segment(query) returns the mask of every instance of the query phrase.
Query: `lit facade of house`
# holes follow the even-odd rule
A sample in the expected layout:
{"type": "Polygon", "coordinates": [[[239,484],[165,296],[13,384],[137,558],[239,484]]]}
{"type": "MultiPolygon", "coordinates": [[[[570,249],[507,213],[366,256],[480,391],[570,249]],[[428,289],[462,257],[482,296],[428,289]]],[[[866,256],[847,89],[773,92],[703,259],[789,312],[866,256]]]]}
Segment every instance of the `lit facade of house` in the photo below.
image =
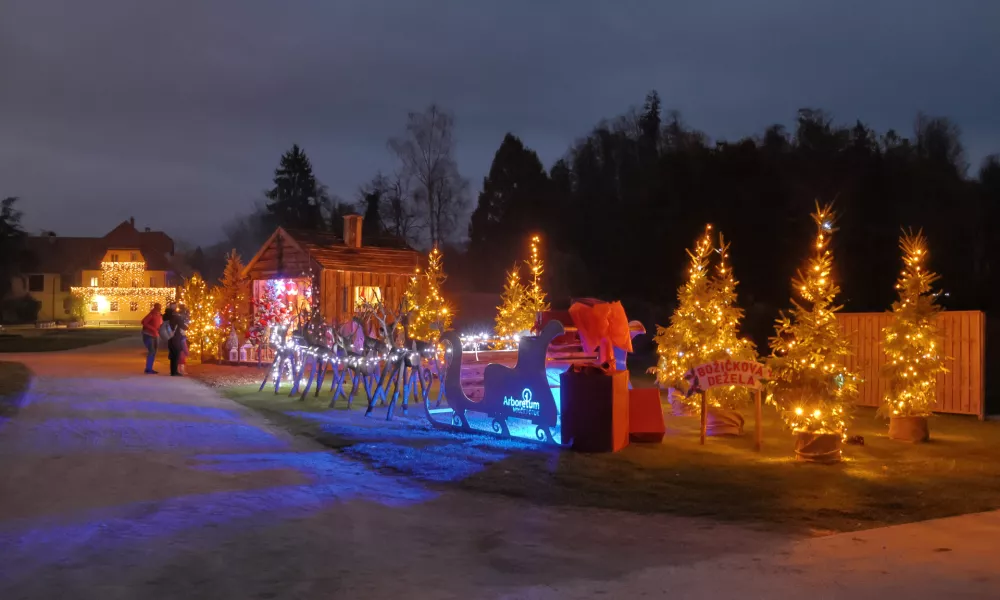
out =
{"type": "Polygon", "coordinates": [[[38,321],[60,321],[73,319],[72,309],[74,296],[83,301],[83,317],[86,322],[138,323],[155,302],[164,303],[175,298],[173,257],[174,241],[163,232],[135,229],[134,219],[122,223],[106,235],[98,238],[62,237],[53,233],[28,237],[25,244],[27,257],[20,276],[14,279],[11,296],[29,295],[40,303],[38,321]]]}

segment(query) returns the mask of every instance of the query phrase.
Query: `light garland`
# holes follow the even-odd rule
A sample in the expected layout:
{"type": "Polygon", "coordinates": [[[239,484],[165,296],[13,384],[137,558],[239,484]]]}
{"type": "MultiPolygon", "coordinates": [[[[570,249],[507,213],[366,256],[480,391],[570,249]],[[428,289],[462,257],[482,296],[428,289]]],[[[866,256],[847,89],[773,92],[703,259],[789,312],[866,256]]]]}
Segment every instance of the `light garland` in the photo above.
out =
{"type": "Polygon", "coordinates": [[[770,339],[773,354],[769,361],[774,378],[769,385],[770,393],[768,401],[776,405],[787,425],[794,431],[846,434],[850,402],[857,396],[860,377],[846,367],[846,359],[851,354],[849,341],[838,324],[835,314],[841,307],[834,304],[840,289],[831,277],[833,260],[829,247],[836,217],[830,206],[820,207],[818,203],[812,217],[817,229],[813,254],[804,270],[797,273],[792,286],[802,301],[794,301],[790,316],[782,312],[776,323],[776,335],[770,339]]]}
{"type": "MultiPolygon", "coordinates": [[[[658,326],[655,338],[659,358],[656,366],[649,369],[649,373],[656,374],[658,385],[678,389],[684,402],[690,409],[700,411],[700,398],[688,392],[691,383],[683,376],[693,367],[716,360],[756,360],[757,356],[753,343],[739,336],[739,324],[744,312],[735,305],[737,283],[727,262],[729,246],[719,234],[719,248],[713,248],[713,231],[711,225],[706,225],[704,232],[696,242],[694,248],[687,251],[690,261],[687,281],[677,290],[678,304],[667,327],[658,326]],[[715,276],[709,274],[712,254],[719,255],[715,276]]],[[[742,408],[749,402],[750,393],[746,388],[735,386],[715,388],[707,399],[708,406],[730,409],[742,408]]]]}
{"type": "Polygon", "coordinates": [[[937,294],[933,291],[932,284],[939,279],[938,275],[926,269],[924,265],[928,255],[926,240],[922,232],[904,234],[899,241],[903,254],[904,268],[895,287],[899,292],[899,298],[892,306],[892,323],[882,330],[886,362],[881,372],[890,382],[879,413],[888,416],[924,416],[930,414],[936,402],[936,384],[938,375],[945,373],[945,357],[940,353],[941,337],[935,320],[941,309],[936,303],[937,294]]]}
{"type": "Polygon", "coordinates": [[[101,286],[87,287],[70,287],[70,293],[88,304],[95,302],[110,307],[112,303],[118,303],[119,310],[124,303],[130,307],[134,304],[145,310],[143,303],[151,304],[158,302],[165,305],[176,300],[176,289],[171,287],[149,287],[138,285],[145,281],[145,262],[116,262],[102,261],[101,266],[102,273],[100,277],[101,286]]]}
{"type": "Polygon", "coordinates": [[[101,284],[106,287],[141,287],[144,282],[146,267],[145,262],[113,262],[103,261],[101,264],[102,275],[101,276],[101,284]]]}

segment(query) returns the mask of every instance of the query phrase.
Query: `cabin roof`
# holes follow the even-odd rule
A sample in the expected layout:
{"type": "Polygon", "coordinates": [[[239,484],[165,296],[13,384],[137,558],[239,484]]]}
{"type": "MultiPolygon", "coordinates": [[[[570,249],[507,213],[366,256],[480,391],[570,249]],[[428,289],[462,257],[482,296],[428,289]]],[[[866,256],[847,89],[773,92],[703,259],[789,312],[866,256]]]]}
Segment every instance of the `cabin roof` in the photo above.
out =
{"type": "MultiPolygon", "coordinates": [[[[279,227],[246,266],[244,273],[250,274],[267,249],[273,244],[278,236],[290,242],[309,257],[316,267],[325,270],[331,270],[399,274],[412,274],[420,264],[420,254],[399,241],[389,241],[393,246],[375,245],[367,245],[357,248],[347,246],[341,237],[333,233],[297,230],[293,229],[287,230],[279,227]]],[[[375,239],[376,244],[382,240],[375,239]]]]}

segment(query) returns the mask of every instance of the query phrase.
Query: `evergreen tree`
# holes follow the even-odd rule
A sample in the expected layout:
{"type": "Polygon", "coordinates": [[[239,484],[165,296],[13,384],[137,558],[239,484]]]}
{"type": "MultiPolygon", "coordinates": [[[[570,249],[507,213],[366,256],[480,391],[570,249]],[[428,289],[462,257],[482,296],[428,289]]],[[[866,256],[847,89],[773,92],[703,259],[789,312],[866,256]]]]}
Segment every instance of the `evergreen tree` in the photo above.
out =
{"type": "MultiPolygon", "coordinates": [[[[691,368],[715,360],[735,359],[740,360],[756,360],[756,352],[752,343],[739,335],[739,326],[744,312],[735,305],[737,283],[727,262],[728,246],[720,236],[720,248],[716,250],[712,245],[712,228],[709,224],[693,248],[687,251],[689,258],[688,279],[677,292],[678,305],[671,318],[669,327],[658,326],[655,338],[659,358],[656,366],[650,369],[662,387],[671,387],[679,391],[685,403],[694,410],[700,410],[700,401],[695,395],[687,395],[690,385],[684,376],[691,368]],[[714,276],[709,273],[713,250],[720,257],[714,276]]],[[[710,406],[738,410],[749,401],[748,389],[734,387],[714,389],[708,398],[710,406]]]]}
{"type": "Polygon", "coordinates": [[[222,278],[217,300],[220,319],[219,327],[222,334],[227,337],[234,330],[240,338],[244,339],[248,331],[251,306],[251,296],[250,281],[241,274],[244,268],[238,252],[234,248],[227,257],[227,261],[222,278]]]}
{"type": "Polygon", "coordinates": [[[419,271],[412,277],[405,293],[408,311],[408,336],[413,339],[428,341],[436,341],[442,332],[449,328],[455,313],[441,294],[441,288],[447,277],[443,269],[443,255],[435,246],[428,255],[428,267],[422,275],[419,271]]]}
{"type": "Polygon", "coordinates": [[[541,286],[541,276],[544,271],[544,265],[539,253],[539,248],[540,238],[536,234],[531,240],[531,256],[525,262],[531,276],[531,283],[525,287],[525,298],[524,302],[525,310],[532,315],[532,324],[534,324],[537,313],[548,311],[550,306],[546,299],[546,295],[541,286]]]}
{"type": "Polygon", "coordinates": [[[939,277],[925,267],[928,256],[926,240],[921,230],[917,234],[909,233],[900,238],[900,247],[903,252],[904,267],[896,286],[900,298],[892,305],[893,322],[882,331],[886,361],[881,374],[890,381],[880,413],[886,416],[924,416],[931,413],[936,402],[936,384],[938,376],[946,372],[945,358],[941,353],[941,336],[935,321],[941,309],[936,302],[938,294],[933,291],[932,285],[939,277]]]}
{"type": "Polygon", "coordinates": [[[0,298],[4,298],[11,288],[11,280],[19,271],[19,263],[23,253],[23,246],[25,234],[20,224],[22,213],[14,207],[19,198],[9,197],[0,201],[0,298]]]}
{"type": "MultiPolygon", "coordinates": [[[[516,262],[514,266],[508,273],[507,280],[501,298],[501,304],[497,308],[495,334],[501,338],[510,338],[531,330],[535,323],[534,313],[530,312],[527,306],[527,298],[528,292],[524,284],[520,282],[519,268],[516,262]]],[[[505,339],[505,345],[510,347],[515,345],[511,339],[505,339]]]]}
{"type": "Polygon", "coordinates": [[[297,144],[283,154],[273,179],[274,187],[266,193],[267,201],[266,206],[275,224],[282,227],[312,230],[325,228],[323,215],[328,202],[325,193],[313,173],[311,162],[303,150],[297,144]]]}
{"type": "Polygon", "coordinates": [[[481,262],[481,268],[478,272],[481,283],[497,280],[500,275],[499,266],[515,260],[525,228],[545,228],[550,222],[548,195],[549,187],[548,177],[537,154],[525,146],[519,138],[508,132],[495,155],[488,174],[483,181],[483,187],[469,225],[469,252],[481,262]]]}
{"type": "Polygon", "coordinates": [[[216,300],[217,290],[210,290],[200,274],[195,271],[190,278],[186,279],[181,291],[180,302],[189,311],[189,320],[186,332],[191,359],[217,358],[223,337],[222,331],[218,328],[215,320],[217,315],[216,308],[216,300]]]}
{"type": "Polygon", "coordinates": [[[800,269],[793,281],[793,287],[800,299],[794,300],[790,316],[783,312],[776,322],[775,336],[770,339],[773,355],[769,361],[773,376],[769,401],[775,404],[792,430],[825,433],[845,433],[849,416],[850,405],[857,394],[858,375],[845,366],[850,352],[849,340],[839,326],[835,313],[842,308],[834,303],[840,290],[832,278],[833,258],[829,248],[837,216],[829,205],[821,207],[818,202],[812,216],[816,229],[813,253],[804,270],[800,269]]]}

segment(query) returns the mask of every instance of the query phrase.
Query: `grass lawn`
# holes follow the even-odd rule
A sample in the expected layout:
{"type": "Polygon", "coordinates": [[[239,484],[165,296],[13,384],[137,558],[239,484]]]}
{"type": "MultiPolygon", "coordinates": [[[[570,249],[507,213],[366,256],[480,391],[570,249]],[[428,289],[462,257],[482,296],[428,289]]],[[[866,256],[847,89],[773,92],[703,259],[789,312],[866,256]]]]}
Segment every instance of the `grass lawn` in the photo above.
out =
{"type": "Polygon", "coordinates": [[[23,364],[10,362],[0,362],[0,423],[4,417],[9,417],[16,411],[17,407],[15,403],[16,396],[26,388],[30,379],[30,372],[23,364]]]}
{"type": "Polygon", "coordinates": [[[70,350],[102,343],[126,337],[138,337],[138,327],[82,327],[77,329],[58,328],[46,329],[23,328],[11,329],[0,335],[0,353],[39,352],[70,350]]]}
{"type": "Polygon", "coordinates": [[[382,409],[379,418],[364,419],[360,400],[349,413],[341,400],[337,409],[327,409],[328,397],[303,402],[266,389],[258,394],[262,371],[207,366],[192,372],[230,397],[266,415],[273,423],[314,439],[369,466],[422,479],[429,485],[523,498],[535,504],[601,507],[641,513],[667,513],[741,522],[773,529],[819,534],[855,530],[1000,508],[1000,423],[943,415],[931,420],[932,442],[915,446],[886,439],[887,422],[875,419],[873,410],[858,409],[850,433],[864,435],[865,446],[845,446],[845,462],[833,466],[797,463],[793,457],[793,437],[782,429],[774,412],[765,406],[765,449],[759,454],[752,450],[753,417],[749,417],[745,437],[709,440],[704,448],[698,444],[698,419],[691,417],[667,417],[668,435],[662,444],[635,444],[616,454],[592,455],[433,430],[426,424],[420,404],[387,424],[382,409]]]}

